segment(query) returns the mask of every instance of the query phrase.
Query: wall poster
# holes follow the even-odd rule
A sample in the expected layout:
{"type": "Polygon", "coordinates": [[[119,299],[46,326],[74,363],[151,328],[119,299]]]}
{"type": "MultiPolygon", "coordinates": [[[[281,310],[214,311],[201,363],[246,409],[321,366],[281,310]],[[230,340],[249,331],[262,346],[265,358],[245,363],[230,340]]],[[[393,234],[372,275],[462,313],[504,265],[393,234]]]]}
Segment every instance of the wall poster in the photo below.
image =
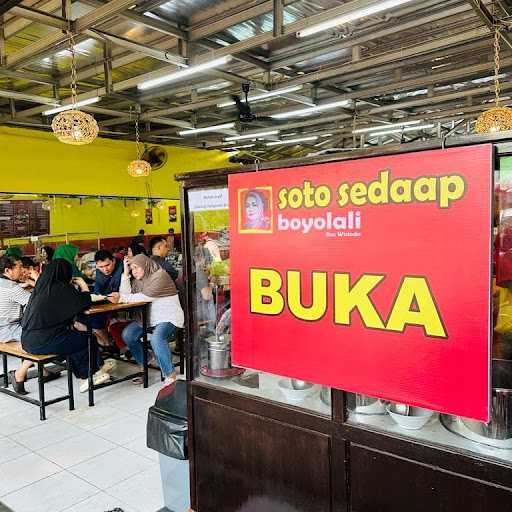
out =
{"type": "Polygon", "coordinates": [[[11,237],[24,237],[40,235],[49,233],[49,211],[43,210],[42,205],[43,201],[10,200],[0,201],[0,237],[6,238],[11,237]]]}

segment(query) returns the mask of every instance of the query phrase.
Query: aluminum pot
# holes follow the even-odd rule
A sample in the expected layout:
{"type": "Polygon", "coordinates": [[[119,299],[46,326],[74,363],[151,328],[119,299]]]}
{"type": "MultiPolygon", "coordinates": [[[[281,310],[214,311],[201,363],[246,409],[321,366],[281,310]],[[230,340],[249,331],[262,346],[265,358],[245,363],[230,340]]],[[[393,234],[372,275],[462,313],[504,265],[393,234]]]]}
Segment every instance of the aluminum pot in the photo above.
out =
{"type": "Polygon", "coordinates": [[[497,440],[505,440],[512,439],[512,361],[497,359],[492,360],[492,393],[491,402],[490,421],[486,423],[481,422],[464,418],[461,419],[464,425],[473,432],[486,438],[497,440]]]}
{"type": "Polygon", "coordinates": [[[359,414],[370,415],[386,415],[386,406],[385,402],[381,400],[376,398],[363,395],[351,393],[347,395],[347,403],[348,409],[354,412],[359,414]]]}
{"type": "Polygon", "coordinates": [[[209,369],[214,370],[218,370],[227,369],[231,367],[230,348],[216,348],[209,345],[208,352],[208,365],[209,369]]]}
{"type": "Polygon", "coordinates": [[[221,335],[217,336],[210,336],[207,340],[208,346],[209,348],[222,349],[229,349],[230,345],[230,336],[228,335],[221,335]]]}

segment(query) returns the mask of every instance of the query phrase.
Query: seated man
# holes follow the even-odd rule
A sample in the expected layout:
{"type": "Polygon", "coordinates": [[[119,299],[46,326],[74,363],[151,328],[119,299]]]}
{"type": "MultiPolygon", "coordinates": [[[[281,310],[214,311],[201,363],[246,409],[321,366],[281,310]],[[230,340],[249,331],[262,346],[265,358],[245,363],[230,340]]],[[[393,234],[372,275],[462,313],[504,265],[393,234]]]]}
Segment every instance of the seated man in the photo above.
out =
{"type": "Polygon", "coordinates": [[[178,277],[178,272],[170,262],[165,259],[169,251],[166,239],[162,237],[153,237],[150,242],[150,246],[151,258],[153,260],[168,273],[174,282],[178,277]]]}
{"type": "MultiPolygon", "coordinates": [[[[20,258],[16,256],[4,256],[0,258],[0,342],[21,341],[21,320],[23,308],[26,306],[31,296],[29,292],[22,288],[18,282],[22,278],[23,268],[20,258]]],[[[25,395],[27,393],[24,387],[24,383],[29,369],[33,364],[29,361],[23,361],[21,365],[17,370],[13,370],[9,372],[12,385],[15,392],[25,395]]],[[[45,374],[48,380],[58,377],[61,374],[55,373],[51,373],[45,370],[45,374]]],[[[39,275],[32,269],[29,273],[29,277],[35,282],[39,275]]]]}
{"type": "MultiPolygon", "coordinates": [[[[115,258],[109,250],[98,250],[93,257],[96,264],[96,268],[94,288],[94,294],[106,296],[119,290],[120,283],[123,270],[123,262],[115,258]]],[[[100,345],[105,346],[110,345],[110,341],[106,330],[108,317],[102,314],[93,316],[88,318],[82,315],[79,319],[81,324],[90,324],[97,339],[100,345]]],[[[80,329],[79,325],[75,326],[80,329]]]]}
{"type": "Polygon", "coordinates": [[[21,276],[19,280],[20,284],[25,288],[33,288],[35,285],[35,280],[31,277],[33,273],[36,269],[36,263],[29,257],[23,256],[21,259],[21,263],[22,269],[21,276]]]}
{"type": "Polygon", "coordinates": [[[103,295],[107,296],[113,292],[118,292],[123,271],[123,262],[115,258],[109,250],[100,250],[95,253],[94,259],[96,263],[96,272],[94,288],[94,293],[98,295],[103,295]]]}

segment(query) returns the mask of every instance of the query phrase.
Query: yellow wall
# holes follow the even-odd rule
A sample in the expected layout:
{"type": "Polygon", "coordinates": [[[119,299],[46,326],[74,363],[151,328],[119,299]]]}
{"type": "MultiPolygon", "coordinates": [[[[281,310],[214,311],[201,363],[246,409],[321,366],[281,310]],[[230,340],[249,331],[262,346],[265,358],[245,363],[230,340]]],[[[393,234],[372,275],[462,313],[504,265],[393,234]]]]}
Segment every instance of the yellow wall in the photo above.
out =
{"type": "Polygon", "coordinates": [[[133,142],[108,140],[99,138],[89,145],[83,146],[71,146],[58,142],[53,134],[34,130],[7,127],[1,126],[0,131],[0,169],[2,177],[0,192],[34,192],[46,194],[81,194],[119,196],[136,196],[147,197],[146,182],[150,184],[151,196],[159,197],[179,198],[179,186],[174,180],[174,174],[190,171],[211,169],[234,166],[228,162],[229,154],[215,150],[204,150],[167,146],[168,158],[166,165],[160,169],[153,172],[149,178],[133,178],[128,175],[126,169],[129,162],[135,158],[135,146],[133,142]]]}
{"type": "MultiPolygon", "coordinates": [[[[147,235],[164,234],[172,227],[176,233],[181,233],[180,202],[176,200],[163,201],[165,209],[153,207],[153,224],[145,224],[145,209],[147,205],[146,201],[126,201],[115,199],[105,199],[102,206],[100,199],[83,199],[81,205],[79,199],[71,199],[57,198],[49,201],[53,205],[50,211],[50,234],[54,235],[69,233],[89,233],[98,232],[100,235],[72,235],[71,238],[77,240],[91,240],[96,238],[125,237],[134,237],[140,229],[144,229],[147,235]],[[176,222],[168,222],[168,208],[172,205],[176,206],[176,222]],[[137,217],[132,217],[131,212],[135,210],[141,214],[137,217]],[[72,208],[67,208],[64,204],[71,204],[72,208]]],[[[6,245],[26,245],[30,240],[3,239],[6,245]]],[[[64,241],[64,238],[52,238],[52,242],[64,241]]],[[[14,199],[21,200],[22,196],[14,199]]]]}
{"type": "MultiPolygon", "coordinates": [[[[55,199],[55,206],[50,213],[50,233],[97,231],[103,237],[134,236],[142,227],[148,234],[165,233],[171,226],[178,234],[181,230],[179,195],[179,186],[174,180],[174,174],[197,170],[205,170],[233,166],[229,161],[227,152],[203,150],[167,146],[168,160],[164,167],[154,172],[147,178],[132,178],[127,173],[127,164],[135,158],[135,146],[134,142],[118,141],[99,138],[87,146],[73,146],[62,144],[50,133],[32,130],[0,126],[0,169],[1,175],[0,192],[18,192],[46,194],[80,194],[98,196],[127,196],[148,198],[147,183],[152,197],[163,197],[175,199],[169,203],[177,206],[177,222],[168,223],[167,207],[164,211],[153,207],[153,225],[146,225],[144,211],[146,203],[142,201],[128,202],[127,208],[121,200],[104,200],[103,205],[97,199],[84,199],[81,206],[78,200],[71,200],[74,206],[69,210],[62,205],[69,199],[55,199]],[[138,218],[131,217],[129,213],[133,208],[142,212],[138,218]]],[[[12,199],[26,198],[17,196],[12,199]]]]}
{"type": "Polygon", "coordinates": [[[126,201],[126,208],[123,200],[103,200],[103,207],[100,200],[92,199],[84,199],[81,206],[79,200],[71,200],[56,199],[55,206],[50,212],[50,233],[55,234],[69,232],[88,232],[99,231],[101,238],[128,236],[134,236],[142,227],[148,235],[167,233],[169,228],[174,228],[176,232],[180,232],[180,214],[179,201],[165,201],[166,208],[162,210],[156,207],[152,208],[153,216],[153,224],[145,224],[145,209],[147,205],[145,201],[126,201]],[[168,223],[168,207],[175,204],[177,211],[177,221],[173,223],[168,223]],[[139,217],[133,218],[130,213],[135,210],[140,213],[139,217]],[[72,203],[72,208],[66,208],[63,203],[72,203]]]}

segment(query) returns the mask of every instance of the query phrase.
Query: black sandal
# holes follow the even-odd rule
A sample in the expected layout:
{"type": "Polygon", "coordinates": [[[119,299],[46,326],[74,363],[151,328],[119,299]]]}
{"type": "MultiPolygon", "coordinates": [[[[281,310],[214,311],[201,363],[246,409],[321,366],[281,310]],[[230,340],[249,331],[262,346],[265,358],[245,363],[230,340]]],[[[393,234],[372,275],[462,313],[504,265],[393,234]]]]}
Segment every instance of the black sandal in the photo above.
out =
{"type": "Polygon", "coordinates": [[[8,372],[10,377],[11,382],[14,392],[21,395],[26,395],[29,393],[25,390],[24,386],[24,382],[18,382],[16,379],[15,374],[15,370],[12,370],[8,372]]]}
{"type": "Polygon", "coordinates": [[[56,371],[46,370],[47,373],[48,374],[43,376],[43,381],[46,383],[57,379],[61,377],[61,373],[60,371],[56,371]]]}

